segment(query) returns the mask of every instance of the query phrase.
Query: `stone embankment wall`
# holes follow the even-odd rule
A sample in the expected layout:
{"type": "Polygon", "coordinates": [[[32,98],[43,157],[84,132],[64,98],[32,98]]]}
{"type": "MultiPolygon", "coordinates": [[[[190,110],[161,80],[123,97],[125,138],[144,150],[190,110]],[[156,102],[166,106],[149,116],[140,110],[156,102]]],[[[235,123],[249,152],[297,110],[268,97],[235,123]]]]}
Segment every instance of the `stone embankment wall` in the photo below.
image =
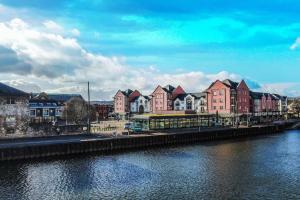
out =
{"type": "Polygon", "coordinates": [[[86,140],[78,142],[72,142],[60,144],[39,145],[29,146],[23,146],[15,148],[0,148],[0,160],[5,160],[26,159],[53,156],[58,156],[76,154],[82,154],[91,152],[108,153],[133,149],[139,149],[158,146],[162,146],[183,144],[187,144],[196,142],[229,139],[276,133],[284,131],[287,127],[287,125],[278,125],[276,126],[257,127],[249,128],[230,129],[210,130],[199,132],[192,132],[168,134],[145,135],[130,137],[114,138],[110,138],[95,140],[86,140]]]}

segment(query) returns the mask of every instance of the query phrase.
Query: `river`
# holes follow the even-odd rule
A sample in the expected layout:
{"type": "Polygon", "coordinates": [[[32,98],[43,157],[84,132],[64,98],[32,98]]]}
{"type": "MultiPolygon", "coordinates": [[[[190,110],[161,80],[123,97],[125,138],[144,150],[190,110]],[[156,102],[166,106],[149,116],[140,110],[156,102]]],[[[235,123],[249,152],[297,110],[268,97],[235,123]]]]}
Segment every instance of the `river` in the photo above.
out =
{"type": "Polygon", "coordinates": [[[35,199],[119,199],[223,199],[300,199],[300,131],[291,131],[279,134],[241,139],[199,143],[194,145],[159,148],[130,152],[126,152],[112,155],[85,155],[60,158],[25,161],[0,162],[0,199],[28,200],[35,199]]]}

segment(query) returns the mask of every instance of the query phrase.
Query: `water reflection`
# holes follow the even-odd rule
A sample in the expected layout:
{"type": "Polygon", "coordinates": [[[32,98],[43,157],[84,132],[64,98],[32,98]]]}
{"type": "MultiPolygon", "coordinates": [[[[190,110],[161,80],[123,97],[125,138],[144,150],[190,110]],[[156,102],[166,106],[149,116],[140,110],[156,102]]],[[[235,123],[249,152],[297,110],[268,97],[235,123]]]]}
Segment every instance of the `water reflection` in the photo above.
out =
{"type": "Polygon", "coordinates": [[[233,140],[204,143],[190,146],[155,149],[107,156],[95,155],[52,160],[48,160],[25,162],[6,162],[0,164],[0,199],[175,199],[273,199],[300,199],[299,185],[300,173],[300,132],[293,131],[288,133],[264,137],[251,138],[240,140],[233,140]]]}

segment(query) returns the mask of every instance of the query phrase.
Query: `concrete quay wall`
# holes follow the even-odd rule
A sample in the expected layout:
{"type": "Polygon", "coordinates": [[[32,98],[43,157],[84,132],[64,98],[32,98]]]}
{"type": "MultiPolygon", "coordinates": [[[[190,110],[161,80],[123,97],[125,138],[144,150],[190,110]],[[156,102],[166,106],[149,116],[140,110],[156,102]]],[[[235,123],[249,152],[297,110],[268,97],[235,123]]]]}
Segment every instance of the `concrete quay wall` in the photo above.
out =
{"type": "Polygon", "coordinates": [[[32,145],[30,146],[26,145],[15,147],[0,148],[0,161],[10,160],[25,159],[59,156],[77,154],[85,154],[93,152],[106,153],[112,153],[120,151],[135,149],[143,149],[151,147],[160,146],[187,144],[198,142],[228,139],[271,134],[282,132],[286,129],[288,125],[275,125],[271,126],[257,127],[247,128],[229,129],[209,130],[198,132],[171,133],[165,134],[146,135],[126,137],[97,139],[76,141],[58,144],[46,144],[32,145]]]}

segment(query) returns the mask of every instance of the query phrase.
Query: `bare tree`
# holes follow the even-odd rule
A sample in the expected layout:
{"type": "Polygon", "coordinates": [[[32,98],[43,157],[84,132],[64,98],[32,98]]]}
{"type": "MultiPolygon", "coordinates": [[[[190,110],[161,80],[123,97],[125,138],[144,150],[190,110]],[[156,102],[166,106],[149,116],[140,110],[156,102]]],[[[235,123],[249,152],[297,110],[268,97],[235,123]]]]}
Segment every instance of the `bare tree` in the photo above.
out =
{"type": "MultiPolygon", "coordinates": [[[[84,99],[77,97],[75,97],[70,100],[70,101],[66,103],[63,113],[63,118],[69,122],[74,124],[81,125],[86,124],[88,119],[89,114],[88,111],[88,104],[84,99]]],[[[90,112],[90,117],[92,120],[96,118],[95,110],[91,105],[90,112]]]]}

